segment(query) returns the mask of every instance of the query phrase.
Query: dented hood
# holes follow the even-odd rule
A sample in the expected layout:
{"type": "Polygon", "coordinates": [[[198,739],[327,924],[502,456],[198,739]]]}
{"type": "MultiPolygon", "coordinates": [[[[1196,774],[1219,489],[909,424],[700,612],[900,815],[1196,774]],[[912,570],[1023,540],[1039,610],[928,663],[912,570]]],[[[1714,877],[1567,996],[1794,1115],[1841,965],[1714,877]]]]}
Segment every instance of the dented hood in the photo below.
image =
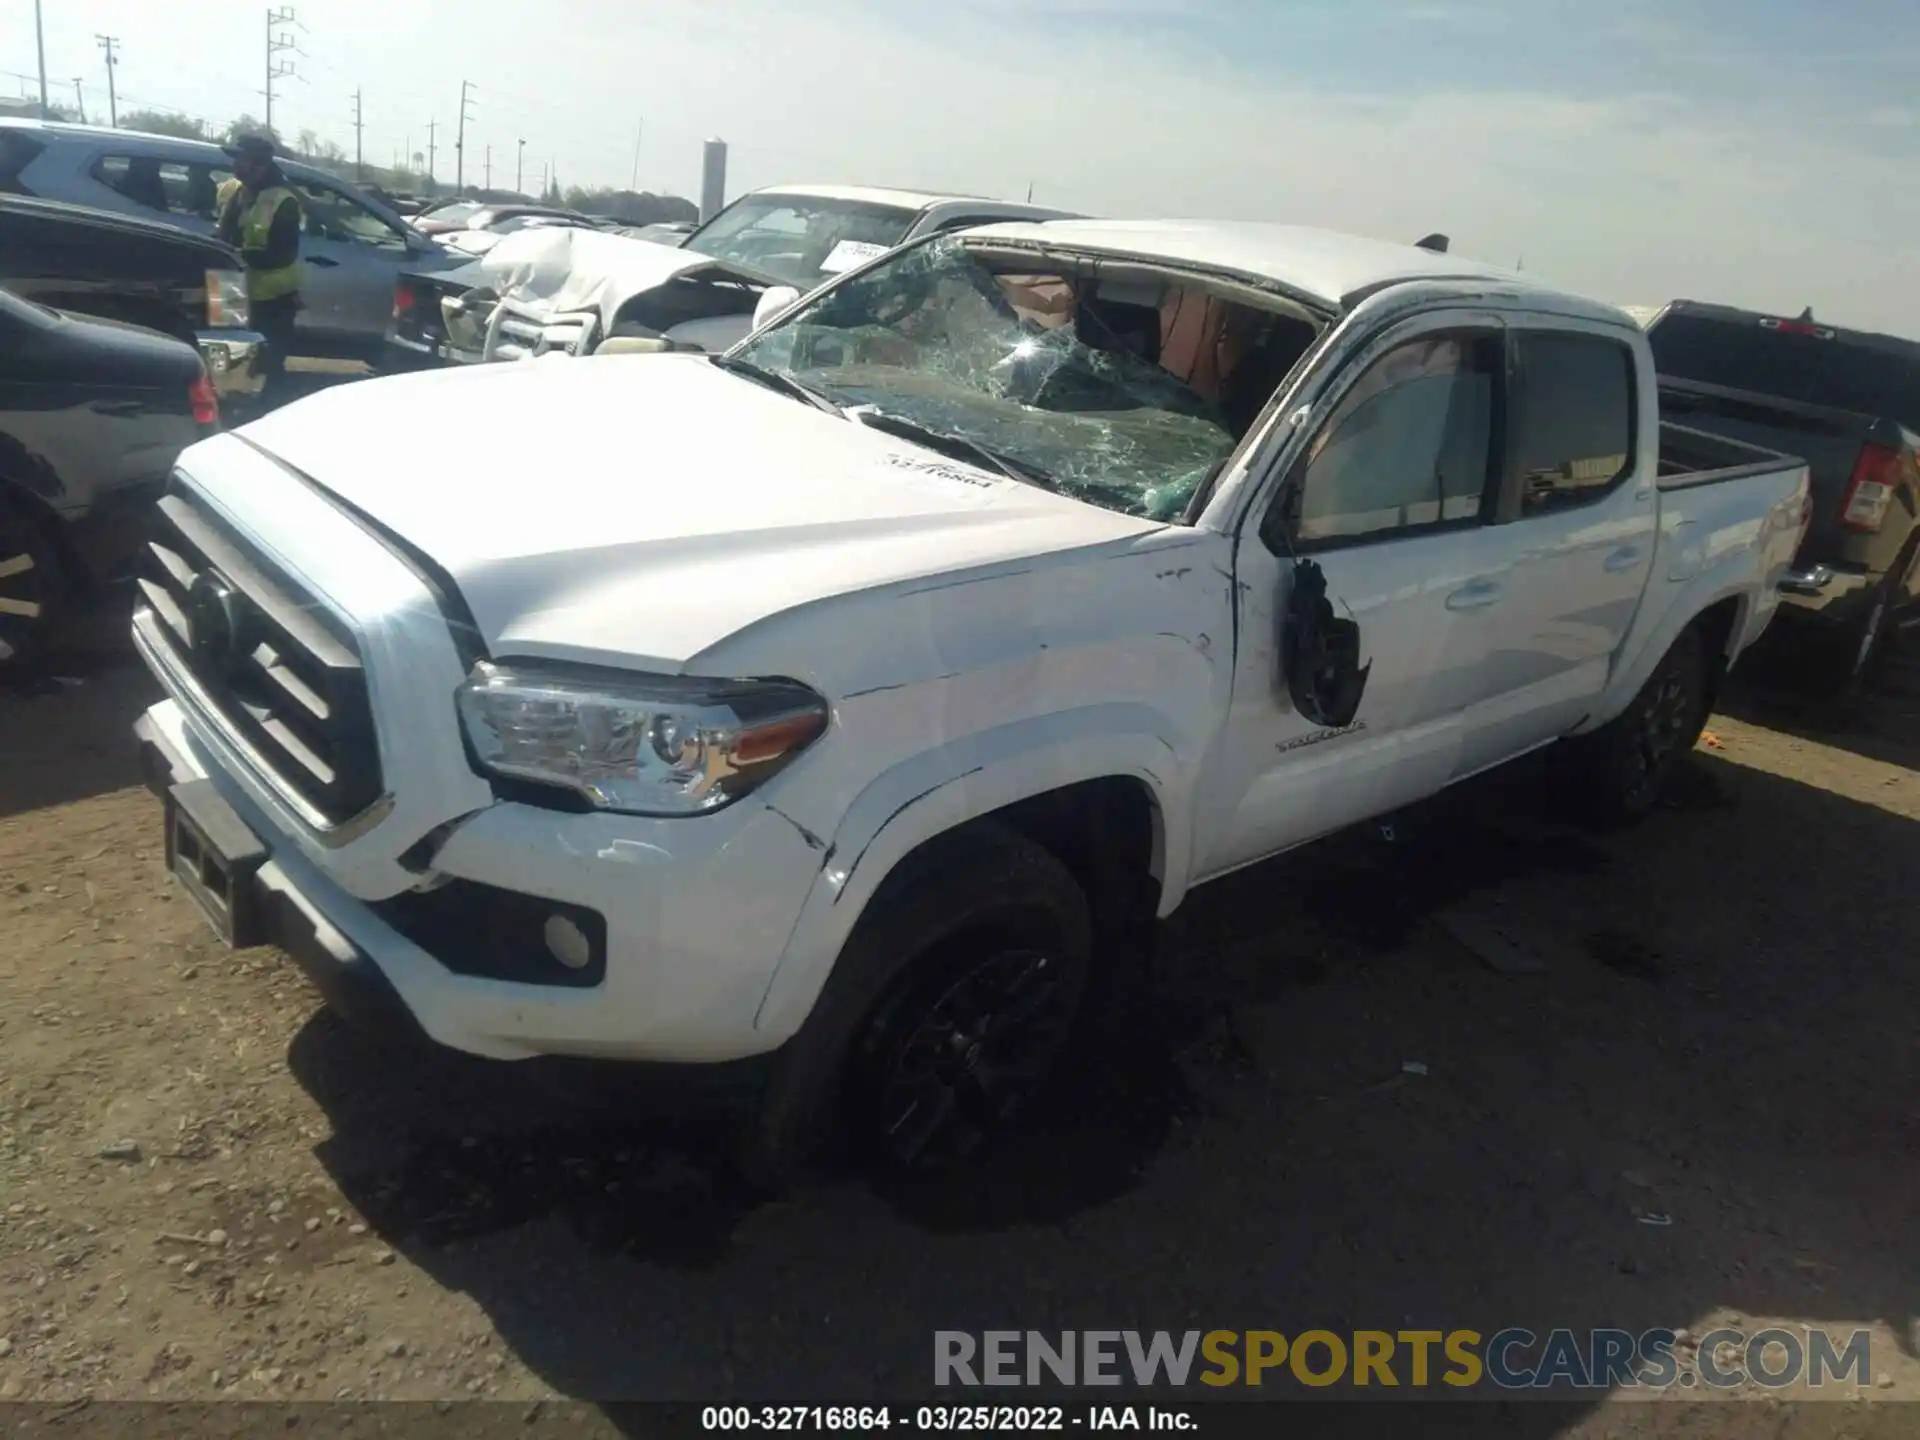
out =
{"type": "Polygon", "coordinates": [[[758,620],[836,596],[1131,538],[1164,528],[1151,521],[1109,512],[944,457],[720,371],[699,356],[647,355],[549,359],[398,377],[324,390],[236,433],[429,555],[454,581],[494,656],[540,656],[673,670],[758,620]]]}
{"type": "Polygon", "coordinates": [[[609,327],[624,302],[681,275],[700,273],[762,285],[770,283],[766,275],[698,253],[614,233],[572,227],[543,227],[522,230],[499,237],[480,259],[478,285],[495,291],[520,311],[538,317],[593,311],[609,327]]]}

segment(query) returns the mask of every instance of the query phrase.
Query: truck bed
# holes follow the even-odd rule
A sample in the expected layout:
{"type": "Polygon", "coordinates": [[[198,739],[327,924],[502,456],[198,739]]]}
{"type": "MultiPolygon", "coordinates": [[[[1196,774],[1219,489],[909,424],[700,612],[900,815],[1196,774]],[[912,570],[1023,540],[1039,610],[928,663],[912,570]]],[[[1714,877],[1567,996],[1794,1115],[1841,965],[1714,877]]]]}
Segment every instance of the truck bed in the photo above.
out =
{"type": "Polygon", "coordinates": [[[1663,491],[1724,482],[1802,463],[1796,455],[1663,419],[1660,426],[1658,484],[1663,491]]]}

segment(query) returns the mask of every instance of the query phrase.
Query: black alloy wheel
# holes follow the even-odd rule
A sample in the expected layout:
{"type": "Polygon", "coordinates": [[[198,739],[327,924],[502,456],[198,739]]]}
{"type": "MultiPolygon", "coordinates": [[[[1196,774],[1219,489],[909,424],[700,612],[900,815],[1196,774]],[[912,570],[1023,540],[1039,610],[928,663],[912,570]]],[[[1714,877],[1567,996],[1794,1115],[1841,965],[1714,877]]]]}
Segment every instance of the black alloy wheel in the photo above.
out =
{"type": "Polygon", "coordinates": [[[871,1132],[886,1160],[903,1168],[939,1169],[972,1155],[1009,1122],[1045,1080],[1071,1035],[1086,977],[1056,957],[1013,941],[978,935],[957,937],[944,963],[930,968],[933,979],[912,989],[874,1020],[863,1048],[872,1103],[871,1132]]]}
{"type": "Polygon", "coordinates": [[[60,573],[57,557],[41,530],[29,517],[0,499],[0,673],[19,672],[35,658],[43,643],[59,591],[60,573]]]}

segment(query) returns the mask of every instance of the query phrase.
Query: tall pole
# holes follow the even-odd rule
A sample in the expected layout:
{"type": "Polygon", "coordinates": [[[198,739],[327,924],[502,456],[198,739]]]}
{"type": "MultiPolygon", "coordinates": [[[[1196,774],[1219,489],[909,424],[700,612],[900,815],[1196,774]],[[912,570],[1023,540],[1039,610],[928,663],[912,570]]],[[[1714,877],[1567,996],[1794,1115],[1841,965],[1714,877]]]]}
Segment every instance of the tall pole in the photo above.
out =
{"type": "Polygon", "coordinates": [[[266,43],[265,104],[265,128],[269,134],[273,134],[273,115],[274,83],[276,79],[292,76],[294,72],[293,62],[275,59],[281,52],[298,48],[295,43],[284,31],[276,35],[275,26],[292,23],[297,24],[294,9],[289,5],[266,11],[266,43]]]}
{"type": "Polygon", "coordinates": [[[87,124],[82,85],[82,77],[74,77],[79,118],[79,122],[83,125],[87,124]]]}
{"type": "Polygon", "coordinates": [[[630,182],[630,192],[638,192],[637,176],[641,150],[641,140],[643,128],[643,121],[638,121],[636,125],[636,137],[634,157],[630,182]]]}
{"type": "Polygon", "coordinates": [[[524,195],[524,149],[526,142],[523,137],[517,140],[516,181],[515,187],[516,193],[524,195]]]}
{"type": "Polygon", "coordinates": [[[355,111],[354,116],[354,126],[356,134],[356,153],[355,158],[356,180],[364,180],[362,99],[361,90],[357,87],[354,96],[355,111]]]}
{"type": "Polygon", "coordinates": [[[117,128],[117,103],[115,79],[115,68],[117,61],[117,48],[120,42],[117,38],[105,35],[97,35],[96,40],[105,57],[109,98],[110,126],[117,128]]]}
{"type": "Polygon", "coordinates": [[[470,102],[469,91],[473,88],[468,81],[462,80],[459,119],[456,138],[456,195],[464,192],[464,130],[470,102]]]}
{"type": "Polygon", "coordinates": [[[437,128],[437,120],[429,120],[429,140],[427,152],[428,161],[427,172],[428,188],[430,192],[435,179],[435,160],[437,152],[436,136],[437,128]]]}
{"type": "Polygon", "coordinates": [[[549,176],[550,170],[550,161],[542,161],[542,170],[541,197],[543,201],[550,192],[549,176]]]}
{"type": "Polygon", "coordinates": [[[51,119],[51,111],[49,103],[44,41],[44,31],[42,9],[42,0],[35,0],[35,20],[40,106],[40,119],[45,120],[51,119]]]}
{"type": "Polygon", "coordinates": [[[484,147],[484,179],[483,188],[491,192],[491,148],[489,144],[484,147]]]}

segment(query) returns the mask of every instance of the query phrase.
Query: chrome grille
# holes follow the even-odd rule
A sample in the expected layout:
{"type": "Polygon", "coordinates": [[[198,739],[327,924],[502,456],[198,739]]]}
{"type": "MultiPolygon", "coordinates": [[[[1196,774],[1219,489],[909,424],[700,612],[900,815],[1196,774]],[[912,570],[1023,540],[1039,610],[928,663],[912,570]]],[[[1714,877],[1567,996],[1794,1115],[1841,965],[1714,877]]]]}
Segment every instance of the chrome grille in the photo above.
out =
{"type": "Polygon", "coordinates": [[[160,524],[140,581],[141,594],[177,664],[190,672],[223,720],[263,757],[285,787],[333,825],[347,821],[372,805],[382,795],[382,779],[363,666],[352,633],[205,506],[177,487],[159,500],[160,524]]]}

